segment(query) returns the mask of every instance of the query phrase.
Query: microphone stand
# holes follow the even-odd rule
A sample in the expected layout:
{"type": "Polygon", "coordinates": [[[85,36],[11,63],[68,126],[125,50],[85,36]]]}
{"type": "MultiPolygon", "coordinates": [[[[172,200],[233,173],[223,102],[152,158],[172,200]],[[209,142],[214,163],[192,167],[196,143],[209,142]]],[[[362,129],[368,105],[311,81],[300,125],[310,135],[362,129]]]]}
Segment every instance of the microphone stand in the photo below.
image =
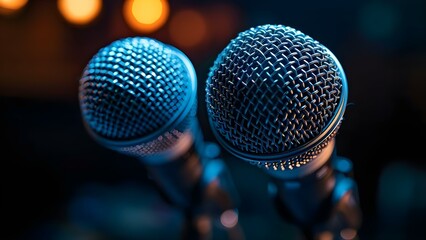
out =
{"type": "MultiPolygon", "coordinates": [[[[348,159],[343,157],[337,156],[334,144],[334,139],[328,146],[331,153],[326,156],[320,156],[327,153],[321,153],[318,157],[327,157],[326,163],[308,175],[297,178],[274,177],[272,181],[268,186],[268,191],[280,214],[287,221],[300,226],[307,239],[342,239],[347,240],[356,238],[358,230],[361,224],[361,211],[359,207],[359,203],[357,185],[353,179],[353,175],[352,162],[348,159]]],[[[327,152],[326,148],[323,152],[327,152]]]]}
{"type": "Polygon", "coordinates": [[[190,208],[185,209],[185,222],[181,239],[200,239],[205,240],[213,238],[213,227],[217,226],[228,233],[228,239],[240,240],[244,238],[239,226],[238,219],[238,212],[236,208],[238,197],[229,172],[222,159],[212,156],[212,152],[207,151],[208,146],[214,146],[219,149],[215,143],[208,143],[203,153],[205,162],[203,162],[204,168],[200,180],[193,196],[193,203],[190,208]],[[226,212],[233,212],[235,219],[233,225],[227,225],[223,221],[223,217],[226,216],[226,212]]]}
{"type": "MultiPolygon", "coordinates": [[[[236,208],[238,201],[237,193],[229,172],[222,159],[218,158],[220,153],[220,149],[215,143],[204,143],[198,128],[198,123],[196,123],[194,129],[194,142],[188,151],[182,156],[164,164],[146,164],[147,171],[156,184],[163,198],[172,205],[179,207],[183,212],[185,217],[182,232],[181,239],[200,240],[205,240],[212,239],[213,231],[213,224],[220,223],[221,216],[227,211],[233,211],[237,214],[236,208]]],[[[236,221],[235,226],[229,227],[221,225],[226,231],[232,231],[239,229],[238,224],[238,217],[236,214],[236,221]]],[[[242,233],[230,235],[229,239],[243,239],[242,233]]]]}

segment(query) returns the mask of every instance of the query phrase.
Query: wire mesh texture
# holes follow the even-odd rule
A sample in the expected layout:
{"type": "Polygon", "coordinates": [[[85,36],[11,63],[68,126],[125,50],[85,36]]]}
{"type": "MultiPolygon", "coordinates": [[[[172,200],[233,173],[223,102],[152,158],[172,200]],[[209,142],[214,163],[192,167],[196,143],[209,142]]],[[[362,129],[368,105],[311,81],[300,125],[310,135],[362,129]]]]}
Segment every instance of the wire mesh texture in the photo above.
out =
{"type": "MultiPolygon", "coordinates": [[[[339,64],[328,49],[307,35],[290,27],[279,25],[264,25],[247,30],[239,34],[219,55],[210,71],[206,86],[207,95],[206,100],[209,117],[213,128],[220,140],[237,152],[258,155],[260,161],[262,154],[278,154],[292,151],[316,140],[328,127],[335,119],[341,103],[344,74],[339,64]]],[[[277,169],[291,169],[306,164],[327,145],[328,141],[335,135],[337,123],[335,128],[326,135],[321,141],[301,155],[278,161],[277,169]]]]}

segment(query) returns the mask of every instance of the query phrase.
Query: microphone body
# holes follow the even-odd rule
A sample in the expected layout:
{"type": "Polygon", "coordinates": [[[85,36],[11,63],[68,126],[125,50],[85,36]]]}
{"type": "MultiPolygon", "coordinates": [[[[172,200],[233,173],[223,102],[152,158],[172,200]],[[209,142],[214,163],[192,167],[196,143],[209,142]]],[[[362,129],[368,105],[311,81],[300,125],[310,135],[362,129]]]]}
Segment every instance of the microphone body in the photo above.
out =
{"type": "Polygon", "coordinates": [[[201,218],[214,219],[224,211],[236,208],[235,202],[237,197],[226,167],[217,156],[211,157],[205,153],[206,147],[196,117],[196,74],[190,60],[180,51],[173,47],[149,38],[134,37],[118,40],[103,48],[91,59],[84,71],[80,81],[79,96],[83,121],[88,132],[98,143],[117,152],[138,158],[146,167],[150,175],[168,201],[181,209],[185,212],[187,223],[183,238],[196,239],[208,239],[211,234],[211,228],[201,227],[196,222],[201,218]],[[210,165],[220,162],[221,168],[212,171],[210,165]],[[215,194],[208,192],[213,187],[215,194]]]}
{"type": "Polygon", "coordinates": [[[335,152],[335,137],[342,121],[347,99],[347,88],[346,77],[340,63],[330,50],[310,37],[295,29],[280,25],[266,25],[253,28],[239,34],[219,55],[210,71],[206,86],[206,100],[210,123],[214,134],[223,147],[235,156],[260,167],[273,178],[269,188],[279,210],[285,218],[300,225],[309,237],[317,237],[324,232],[330,233],[338,239],[342,230],[350,229],[356,232],[360,223],[360,213],[357,203],[357,194],[356,185],[351,179],[351,170],[336,170],[336,165],[343,165],[335,152]]]}
{"type": "Polygon", "coordinates": [[[333,145],[333,153],[321,167],[312,173],[301,178],[289,179],[285,179],[274,177],[268,186],[268,191],[279,213],[288,221],[297,225],[301,228],[308,239],[321,239],[322,236],[328,239],[352,239],[356,237],[359,228],[361,224],[361,211],[359,207],[359,202],[357,185],[353,179],[353,174],[350,160],[336,155],[336,151],[333,145]],[[346,236],[353,236],[349,238],[346,236]]]}

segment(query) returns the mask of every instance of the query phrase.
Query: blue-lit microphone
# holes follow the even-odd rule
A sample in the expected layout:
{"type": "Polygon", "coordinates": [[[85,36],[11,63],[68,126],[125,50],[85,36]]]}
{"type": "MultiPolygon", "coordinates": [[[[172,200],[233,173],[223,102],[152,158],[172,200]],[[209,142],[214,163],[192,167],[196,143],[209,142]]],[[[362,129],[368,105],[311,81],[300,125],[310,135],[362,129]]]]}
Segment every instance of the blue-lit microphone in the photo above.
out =
{"type": "Polygon", "coordinates": [[[348,229],[356,231],[359,225],[359,213],[356,202],[357,196],[355,184],[349,176],[350,170],[338,168],[345,162],[349,164],[349,160],[337,157],[334,153],[334,138],[341,123],[347,102],[347,83],[343,69],[335,56],[323,45],[301,32],[292,28],[280,25],[263,25],[248,30],[239,34],[219,55],[210,71],[206,86],[206,100],[210,124],[215,135],[222,146],[238,158],[248,161],[262,168],[273,177],[275,183],[269,187],[278,200],[280,210],[286,218],[300,225],[311,235],[326,231],[339,236],[339,231],[348,229]],[[334,212],[341,201],[346,201],[344,205],[346,209],[340,211],[338,217],[334,212]],[[341,218],[336,226],[334,218],[341,218]]]}
{"type": "Polygon", "coordinates": [[[90,135],[98,142],[108,148],[141,159],[152,177],[171,202],[192,215],[220,213],[235,208],[235,194],[231,180],[225,166],[221,160],[211,159],[205,154],[202,136],[196,117],[196,91],[197,83],[195,71],[189,59],[180,51],[173,47],[149,38],[136,37],[118,40],[103,48],[91,59],[84,71],[80,81],[79,95],[81,111],[85,125],[90,135]]]}

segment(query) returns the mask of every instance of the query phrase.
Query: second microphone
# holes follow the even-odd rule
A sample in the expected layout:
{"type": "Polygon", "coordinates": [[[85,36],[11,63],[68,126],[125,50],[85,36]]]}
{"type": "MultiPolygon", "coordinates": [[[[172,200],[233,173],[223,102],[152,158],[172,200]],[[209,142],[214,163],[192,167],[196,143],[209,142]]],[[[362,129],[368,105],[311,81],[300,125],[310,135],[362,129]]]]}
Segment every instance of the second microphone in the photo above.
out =
{"type": "MultiPolygon", "coordinates": [[[[156,183],[169,201],[185,211],[189,224],[200,215],[214,215],[235,207],[235,193],[232,182],[223,162],[217,159],[211,159],[205,154],[202,136],[196,117],[196,93],[197,81],[195,71],[189,59],[180,51],[173,47],[149,38],[134,37],[116,41],[101,49],[89,62],[80,81],[79,97],[83,121],[90,135],[99,143],[108,148],[140,159],[156,183]],[[214,195],[209,193],[212,180],[216,180],[214,195]],[[209,167],[214,164],[214,171],[209,167]]],[[[206,234],[200,232],[195,234],[206,234]]]]}

